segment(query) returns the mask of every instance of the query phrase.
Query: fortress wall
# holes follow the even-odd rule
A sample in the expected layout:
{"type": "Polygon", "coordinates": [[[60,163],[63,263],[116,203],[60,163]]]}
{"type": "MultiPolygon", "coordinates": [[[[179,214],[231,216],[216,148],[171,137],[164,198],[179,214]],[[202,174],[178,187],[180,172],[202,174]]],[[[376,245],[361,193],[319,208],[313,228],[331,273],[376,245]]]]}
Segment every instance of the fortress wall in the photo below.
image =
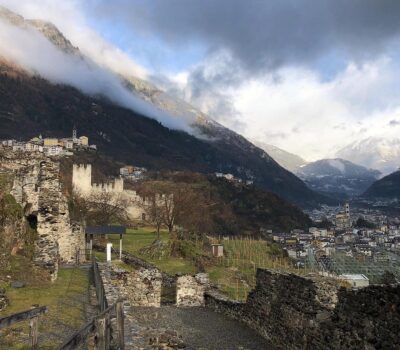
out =
{"type": "Polygon", "coordinates": [[[257,274],[257,283],[255,289],[249,294],[246,304],[233,301],[212,292],[206,292],[206,305],[233,318],[244,322],[268,339],[278,348],[296,349],[397,349],[400,331],[400,284],[391,286],[371,286],[357,290],[347,289],[338,285],[336,280],[320,277],[305,278],[295,275],[278,273],[267,270],[258,269],[257,274]]]}
{"type": "Polygon", "coordinates": [[[92,189],[91,179],[92,177],[92,169],[91,164],[73,164],[73,171],[72,182],[73,188],[74,190],[86,195],[90,193],[92,189]]]}
{"type": "Polygon", "coordinates": [[[73,189],[86,196],[103,192],[113,193],[127,202],[127,212],[130,219],[135,220],[141,220],[144,210],[140,204],[142,201],[141,197],[134,191],[130,190],[124,190],[124,182],[123,178],[115,178],[112,182],[99,184],[93,183],[92,185],[92,169],[90,164],[84,165],[79,165],[73,164],[73,174],[72,178],[73,184],[73,189]]]}

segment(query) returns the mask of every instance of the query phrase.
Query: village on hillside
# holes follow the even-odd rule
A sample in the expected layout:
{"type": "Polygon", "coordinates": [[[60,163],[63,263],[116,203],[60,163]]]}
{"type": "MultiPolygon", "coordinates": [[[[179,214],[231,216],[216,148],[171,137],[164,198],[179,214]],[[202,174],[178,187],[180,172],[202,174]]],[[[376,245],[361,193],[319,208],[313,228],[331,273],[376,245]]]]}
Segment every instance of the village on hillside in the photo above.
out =
{"type": "Polygon", "coordinates": [[[21,152],[25,153],[36,152],[42,153],[48,156],[72,156],[74,151],[84,150],[88,149],[95,150],[98,148],[93,144],[89,145],[89,140],[87,136],[78,136],[76,128],[74,128],[72,132],[72,137],[60,138],[48,137],[44,138],[40,135],[27,141],[18,141],[14,139],[6,140],[0,140],[0,144],[4,147],[10,148],[15,152],[21,152]]]}

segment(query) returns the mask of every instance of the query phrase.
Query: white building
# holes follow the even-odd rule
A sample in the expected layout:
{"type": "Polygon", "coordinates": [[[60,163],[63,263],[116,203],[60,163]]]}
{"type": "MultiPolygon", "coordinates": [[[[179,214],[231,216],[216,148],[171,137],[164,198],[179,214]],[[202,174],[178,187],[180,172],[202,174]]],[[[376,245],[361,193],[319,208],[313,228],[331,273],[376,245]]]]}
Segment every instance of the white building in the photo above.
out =
{"type": "Polygon", "coordinates": [[[342,274],[344,275],[340,275],[339,278],[340,279],[348,283],[354,288],[361,288],[369,286],[369,279],[363,274],[342,274]]]}
{"type": "Polygon", "coordinates": [[[48,156],[57,156],[61,154],[62,154],[63,150],[64,149],[60,146],[44,146],[43,149],[44,153],[48,156]]]}

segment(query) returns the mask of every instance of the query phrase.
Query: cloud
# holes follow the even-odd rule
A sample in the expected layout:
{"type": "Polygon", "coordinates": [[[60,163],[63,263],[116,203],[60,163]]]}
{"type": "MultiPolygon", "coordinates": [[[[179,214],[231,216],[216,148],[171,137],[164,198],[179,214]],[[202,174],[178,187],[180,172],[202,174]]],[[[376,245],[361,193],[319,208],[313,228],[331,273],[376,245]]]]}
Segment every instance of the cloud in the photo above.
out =
{"type": "Polygon", "coordinates": [[[362,58],[369,60],[374,57],[396,38],[400,31],[400,23],[397,16],[400,11],[400,2],[396,0],[335,0],[281,0],[277,1],[241,0],[154,0],[150,2],[135,0],[91,1],[95,14],[106,23],[118,21],[119,25],[127,28],[127,32],[132,34],[132,38],[139,33],[144,36],[161,38],[165,45],[183,48],[187,45],[196,42],[207,47],[210,55],[223,50],[229,51],[242,68],[253,74],[287,65],[313,64],[321,56],[333,51],[346,56],[350,59],[362,58]]]}
{"type": "Polygon", "coordinates": [[[95,96],[100,95],[105,96],[115,103],[146,116],[153,118],[170,128],[190,131],[188,123],[180,118],[172,116],[157,109],[132,93],[125,88],[119,78],[109,70],[88,59],[84,59],[77,55],[69,55],[58,49],[36,30],[30,27],[22,28],[12,25],[6,21],[0,19],[0,55],[30,71],[54,83],[65,84],[75,87],[87,94],[95,96]]]}
{"type": "MultiPolygon", "coordinates": [[[[48,61],[27,44],[33,51],[32,60],[48,62],[49,67],[28,61],[31,69],[41,69],[54,81],[66,81],[90,92],[111,94],[133,109],[138,107],[121,87],[109,70],[122,74],[130,74],[155,81],[169,92],[193,104],[220,122],[252,140],[274,144],[311,160],[334,155],[337,150],[361,137],[397,136],[393,122],[399,113],[400,99],[400,67],[398,63],[400,23],[398,19],[400,4],[399,0],[318,0],[281,0],[277,1],[241,0],[148,0],[73,0],[67,1],[45,0],[0,0],[4,4],[30,18],[43,18],[54,22],[74,44],[94,61],[78,69],[86,79],[68,75],[77,62],[63,61],[66,57],[47,56],[61,61],[48,61]],[[141,40],[154,42],[168,48],[168,52],[176,52],[176,58],[187,55],[187,45],[201,47],[205,54],[201,61],[192,61],[181,71],[150,71],[140,66],[132,57],[103,38],[91,27],[94,22],[96,28],[114,32],[108,37],[123,36],[125,43],[141,40]],[[64,73],[53,71],[52,62],[63,62],[66,66],[64,73]],[[94,83],[102,88],[94,89],[94,83]]],[[[177,120],[169,116],[158,116],[158,120],[185,128],[177,120]]],[[[156,53],[148,52],[149,58],[156,53]]],[[[3,39],[0,45],[7,46],[3,39]]]]}
{"type": "Polygon", "coordinates": [[[333,156],[342,147],[359,139],[362,130],[362,137],[398,137],[390,122],[400,109],[400,85],[397,78],[400,69],[396,63],[384,58],[358,66],[351,64],[332,81],[323,81],[316,72],[299,68],[288,68],[279,70],[279,79],[266,75],[245,82],[231,94],[231,98],[234,102],[234,108],[244,117],[240,120],[246,125],[243,131],[244,136],[257,142],[270,143],[311,160],[333,156]],[[285,138],[277,137],[281,133],[285,134],[285,138]]]}
{"type": "Polygon", "coordinates": [[[43,19],[55,24],[61,31],[73,44],[78,47],[83,54],[89,57],[100,66],[108,68],[119,74],[133,75],[145,79],[148,74],[147,70],[136,62],[126,53],[112,44],[108,42],[92,28],[88,21],[88,17],[86,11],[90,11],[85,6],[86,2],[78,0],[61,1],[53,0],[21,0],[17,1],[11,0],[0,0],[0,4],[26,18],[43,19]]]}
{"type": "Polygon", "coordinates": [[[396,126],[400,125],[400,121],[398,120],[390,120],[389,125],[390,126],[396,126]]]}

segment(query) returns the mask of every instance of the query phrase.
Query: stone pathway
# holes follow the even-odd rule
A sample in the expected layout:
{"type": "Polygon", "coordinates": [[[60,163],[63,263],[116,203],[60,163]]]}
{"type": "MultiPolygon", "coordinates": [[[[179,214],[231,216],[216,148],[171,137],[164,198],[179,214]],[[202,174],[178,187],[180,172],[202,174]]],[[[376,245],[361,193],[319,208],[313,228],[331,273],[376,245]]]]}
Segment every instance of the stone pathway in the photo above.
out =
{"type": "MultiPolygon", "coordinates": [[[[205,307],[184,307],[168,306],[156,307],[134,306],[130,305],[129,301],[124,301],[125,323],[125,342],[127,350],[168,350],[172,349],[203,350],[266,350],[273,349],[267,341],[247,326],[205,307]],[[163,344],[160,346],[151,346],[154,342],[163,344]],[[172,343],[172,346],[165,346],[172,343]]],[[[113,304],[121,295],[122,290],[112,281],[119,269],[103,263],[98,263],[102,277],[106,295],[109,305],[113,304]]]]}
{"type": "Polygon", "coordinates": [[[154,349],[149,346],[148,338],[154,331],[160,334],[167,330],[173,331],[177,330],[179,335],[181,335],[187,350],[265,350],[274,349],[267,341],[247,326],[235,321],[204,307],[178,308],[174,306],[164,306],[160,308],[131,307],[128,313],[131,325],[135,324],[134,331],[133,346],[129,349],[154,349]]]}

